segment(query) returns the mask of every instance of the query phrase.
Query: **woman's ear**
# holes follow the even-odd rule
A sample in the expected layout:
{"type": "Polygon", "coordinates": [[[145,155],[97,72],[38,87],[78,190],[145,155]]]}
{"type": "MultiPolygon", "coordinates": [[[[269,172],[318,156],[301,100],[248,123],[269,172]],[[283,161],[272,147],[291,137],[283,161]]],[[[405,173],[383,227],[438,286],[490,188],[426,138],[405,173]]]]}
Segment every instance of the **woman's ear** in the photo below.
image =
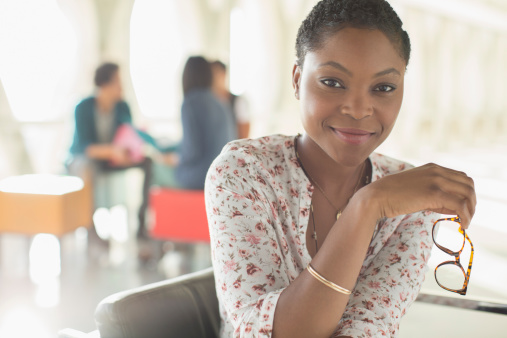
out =
{"type": "Polygon", "coordinates": [[[296,64],[294,64],[292,75],[292,80],[293,88],[295,92],[295,96],[299,101],[300,78],[301,80],[301,67],[300,67],[296,64]]]}

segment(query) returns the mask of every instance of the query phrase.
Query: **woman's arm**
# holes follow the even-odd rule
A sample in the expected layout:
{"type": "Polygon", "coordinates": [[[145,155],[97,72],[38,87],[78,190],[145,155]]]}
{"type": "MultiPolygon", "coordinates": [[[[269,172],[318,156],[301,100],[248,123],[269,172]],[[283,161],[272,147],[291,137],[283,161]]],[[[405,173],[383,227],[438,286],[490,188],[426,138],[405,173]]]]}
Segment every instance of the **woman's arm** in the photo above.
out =
{"type": "MultiPolygon", "coordinates": [[[[325,286],[304,270],[284,291],[281,295],[275,312],[274,331],[274,337],[278,338],[289,337],[330,337],[336,328],[349,300],[349,296],[339,293],[325,286]]],[[[339,219],[330,231],[322,246],[311,262],[313,268],[327,279],[349,290],[353,290],[369,245],[378,216],[367,206],[374,203],[365,195],[358,199],[357,194],[351,200],[339,219]]]]}
{"type": "Polygon", "coordinates": [[[87,146],[86,151],[86,155],[90,158],[100,160],[108,160],[112,158],[114,150],[113,146],[110,144],[91,144],[87,146]]]}
{"type": "Polygon", "coordinates": [[[281,259],[284,255],[278,236],[274,230],[271,206],[251,171],[247,170],[248,162],[244,168],[236,165],[239,159],[230,153],[227,146],[223,154],[213,163],[208,173],[205,187],[206,205],[210,230],[212,257],[218,297],[234,328],[234,337],[248,337],[271,336],[276,303],[281,292],[290,282],[281,259]]]}
{"type": "Polygon", "coordinates": [[[349,302],[335,334],[356,337],[385,336],[396,335],[401,318],[417,296],[423,282],[432,245],[431,232],[432,226],[438,215],[431,212],[420,212],[387,220],[382,229],[372,243],[372,246],[382,246],[381,250],[370,260],[366,259],[361,271],[349,302]],[[387,239],[385,233],[391,233],[392,227],[397,227],[387,239]]]}
{"type": "MultiPolygon", "coordinates": [[[[475,209],[476,200],[473,181],[463,173],[430,164],[425,166],[416,168],[382,178],[360,190],[354,195],[338,220],[330,231],[321,248],[312,261],[313,267],[327,279],[351,291],[358,277],[373,231],[377,219],[381,217],[393,217],[425,210],[461,215],[463,222],[463,226],[467,228],[475,209]]],[[[292,337],[329,337],[336,327],[336,323],[342,318],[349,297],[334,291],[321,284],[305,270],[280,296],[275,313],[274,334],[275,338],[292,337]]],[[[383,257],[385,264],[389,264],[389,257],[383,257]]]]}
{"type": "Polygon", "coordinates": [[[129,155],[127,150],[123,148],[116,146],[112,144],[90,144],[86,149],[86,156],[92,159],[108,161],[110,160],[115,162],[118,166],[125,165],[130,165],[131,163],[129,155]]]}

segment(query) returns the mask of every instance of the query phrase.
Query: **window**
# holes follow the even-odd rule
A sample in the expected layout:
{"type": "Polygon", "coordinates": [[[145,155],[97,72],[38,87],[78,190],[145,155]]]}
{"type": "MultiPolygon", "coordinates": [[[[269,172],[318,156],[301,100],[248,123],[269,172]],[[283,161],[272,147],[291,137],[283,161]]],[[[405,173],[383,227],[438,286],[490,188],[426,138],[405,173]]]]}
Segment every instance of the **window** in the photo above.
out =
{"type": "Polygon", "coordinates": [[[15,118],[23,122],[46,121],[58,119],[66,112],[68,96],[66,91],[76,69],[76,50],[77,44],[73,29],[60,9],[56,0],[27,0],[22,2],[15,0],[0,1],[0,77],[15,118]]]}
{"type": "Polygon", "coordinates": [[[181,42],[182,34],[178,29],[178,18],[177,7],[174,1],[166,1],[149,0],[135,2],[131,18],[131,76],[138,101],[143,115],[148,118],[179,118],[179,107],[181,100],[181,82],[180,77],[184,54],[181,42]]]}

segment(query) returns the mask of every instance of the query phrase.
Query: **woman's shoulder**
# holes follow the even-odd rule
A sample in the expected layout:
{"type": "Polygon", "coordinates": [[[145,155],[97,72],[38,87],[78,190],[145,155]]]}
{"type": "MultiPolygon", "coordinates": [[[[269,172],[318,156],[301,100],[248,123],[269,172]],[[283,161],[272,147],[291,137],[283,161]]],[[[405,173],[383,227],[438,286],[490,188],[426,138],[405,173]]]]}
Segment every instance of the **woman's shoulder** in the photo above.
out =
{"type": "Polygon", "coordinates": [[[76,110],[81,111],[93,111],[95,104],[95,98],[94,96],[90,96],[81,100],[76,106],[76,110]]]}
{"type": "Polygon", "coordinates": [[[274,135],[253,139],[243,139],[230,142],[224,147],[221,153],[214,161],[209,169],[206,180],[206,191],[213,185],[225,185],[234,187],[235,191],[242,191],[253,187],[257,191],[272,192],[278,189],[281,182],[286,182],[292,178],[295,174],[294,169],[295,165],[292,159],[294,136],[274,135]]]}
{"type": "Polygon", "coordinates": [[[294,136],[278,135],[271,135],[253,139],[241,139],[229,142],[223,149],[219,156],[213,162],[212,167],[229,166],[234,167],[240,171],[247,170],[252,174],[252,169],[258,172],[264,170],[268,170],[278,165],[284,165],[290,157],[291,151],[293,152],[294,142],[294,136]]]}
{"type": "Polygon", "coordinates": [[[378,153],[373,153],[369,156],[372,163],[373,169],[373,174],[378,176],[374,179],[378,179],[385,176],[398,173],[402,171],[410,169],[414,167],[412,164],[378,153]]]}
{"type": "Polygon", "coordinates": [[[124,100],[119,100],[116,104],[116,109],[122,111],[129,111],[130,108],[129,107],[128,103],[124,100]]]}
{"type": "Polygon", "coordinates": [[[241,139],[229,142],[224,148],[221,154],[226,157],[231,156],[242,156],[253,160],[266,161],[285,158],[288,150],[293,149],[294,143],[294,136],[289,136],[277,134],[253,139],[241,139]]]}

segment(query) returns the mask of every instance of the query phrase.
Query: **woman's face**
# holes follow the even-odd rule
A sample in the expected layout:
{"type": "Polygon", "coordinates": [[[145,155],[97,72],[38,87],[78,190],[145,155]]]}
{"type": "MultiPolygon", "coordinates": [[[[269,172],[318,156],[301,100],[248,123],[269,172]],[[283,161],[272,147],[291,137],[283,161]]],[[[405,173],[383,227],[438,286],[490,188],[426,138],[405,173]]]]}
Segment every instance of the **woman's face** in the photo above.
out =
{"type": "Polygon", "coordinates": [[[366,159],[388,136],[394,125],[402,103],[406,63],[386,36],[379,30],[344,28],[326,39],[320,49],[307,53],[302,67],[294,66],[293,77],[293,84],[302,109],[302,122],[307,135],[336,162],[346,166],[356,166],[366,159]]]}

